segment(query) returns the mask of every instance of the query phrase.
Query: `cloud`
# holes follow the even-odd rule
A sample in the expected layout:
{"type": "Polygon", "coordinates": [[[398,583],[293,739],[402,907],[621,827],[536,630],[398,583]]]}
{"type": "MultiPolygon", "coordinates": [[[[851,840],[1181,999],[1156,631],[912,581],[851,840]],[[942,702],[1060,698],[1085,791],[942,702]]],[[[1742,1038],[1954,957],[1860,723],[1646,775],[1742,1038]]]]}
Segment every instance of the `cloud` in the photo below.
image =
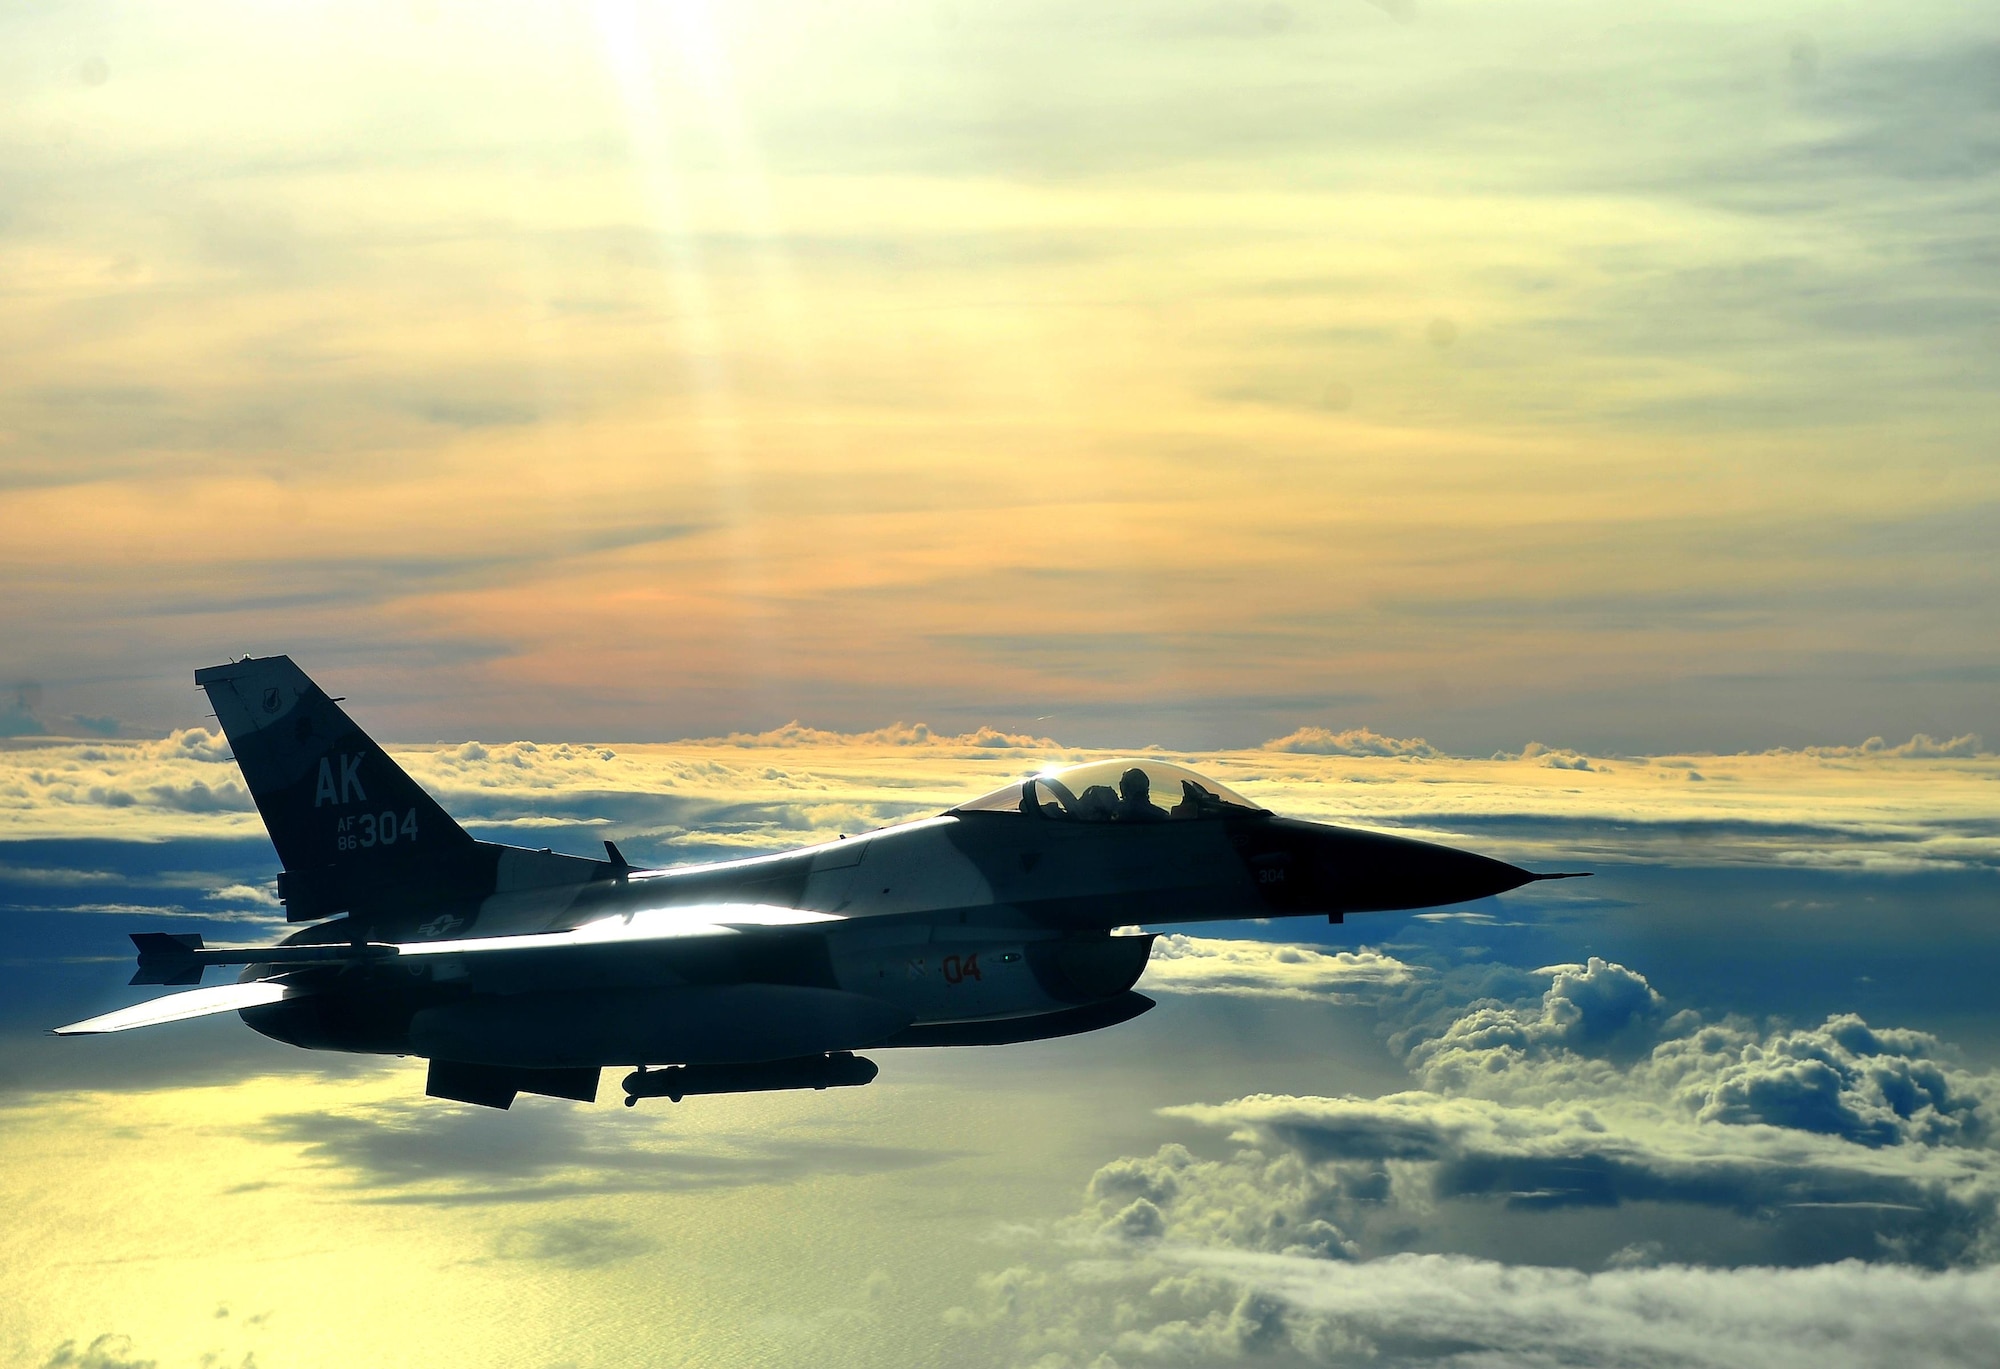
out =
{"type": "Polygon", "coordinates": [[[1978,1365],[2000,1331],[2000,1269],[1936,1272],[1845,1262],[1806,1269],[1709,1269],[1673,1267],[1588,1273],[1439,1255],[1404,1255],[1356,1266],[1278,1255],[1167,1251],[1160,1262],[1211,1275],[1274,1303],[1272,1340],[1303,1357],[1329,1345],[1371,1349],[1375,1356],[1467,1366],[1588,1364],[1606,1369],[1649,1369],[1698,1364],[1724,1369],[1822,1369],[1826,1366],[1891,1364],[1978,1365]]]}
{"type": "Polygon", "coordinates": [[[938,734],[924,723],[908,724],[899,721],[882,728],[856,732],[838,732],[809,727],[795,720],[780,727],[757,733],[732,733],[720,738],[693,739],[691,744],[702,746],[726,745],[747,748],[836,747],[932,747],[959,750],[1013,749],[1062,752],[1061,745],[1049,738],[1007,733],[985,726],[964,734],[938,734]]]}
{"type": "MultiPolygon", "coordinates": [[[[254,808],[247,790],[239,782],[227,781],[214,785],[202,780],[194,780],[184,784],[162,783],[149,786],[144,796],[155,807],[190,813],[244,812],[254,808]]],[[[129,791],[113,788],[102,788],[91,791],[93,801],[123,803],[130,799],[129,791]]]]}
{"type": "Polygon", "coordinates": [[[1698,1123],[1756,1124],[1835,1137],[1858,1146],[1960,1146],[1981,1144],[1989,1134],[1989,1116],[2000,1103],[2000,1080],[1959,1068],[1936,1036],[1906,1029],[1872,1028],[1855,1013],[1835,1014],[1816,1027],[1763,1032],[1736,1020],[1710,1024],[1691,1011],[1668,1014],[1662,999],[1638,973],[1594,957],[1585,966],[1548,967],[1552,982],[1538,1005],[1475,1002],[1443,1029],[1408,1048],[1410,1067],[1430,1091],[1536,1103],[1574,1094],[1578,1089],[1655,1104],[1698,1123]]]}
{"type": "Polygon", "coordinates": [[[541,744],[530,741],[488,744],[475,741],[413,753],[400,759],[411,770],[438,784],[441,790],[505,790],[530,794],[550,790],[605,790],[619,787],[622,767],[612,766],[620,754],[610,746],[565,743],[541,744]]]}
{"type": "Polygon", "coordinates": [[[1378,1196],[1368,1180],[1315,1165],[1297,1153],[1276,1157],[1243,1151],[1223,1160],[1199,1160],[1186,1147],[1171,1142],[1149,1157],[1126,1157],[1100,1168],[1089,1183],[1084,1210],[1071,1229],[1129,1240],[1160,1240],[1348,1258],[1359,1252],[1333,1220],[1344,1202],[1378,1196]]]}
{"type": "Polygon", "coordinates": [[[1407,985],[1417,972],[1400,960],[1372,949],[1331,952],[1298,945],[1249,940],[1224,940],[1169,934],[1156,939],[1144,981],[1147,990],[1191,994],[1225,994],[1337,1002],[1353,1000],[1371,991],[1407,985]]]}
{"type": "Polygon", "coordinates": [[[501,1232],[494,1245],[494,1259],[549,1264],[571,1269],[591,1269],[622,1262],[645,1254],[658,1247],[657,1239],[636,1231],[624,1223],[602,1219],[570,1218],[510,1227],[501,1232]]]}
{"type": "MultiPolygon", "coordinates": [[[[1477,998],[1399,1038],[1418,1088],[1374,1098],[1263,1094],[1162,1108],[1161,1115],[1224,1133],[1232,1148],[1217,1157],[1176,1141],[1101,1166],[1075,1213],[1044,1229],[1029,1261],[988,1276],[954,1318],[1023,1360],[1076,1365],[1262,1357],[1281,1363],[1351,1357],[1464,1365],[1845,1363],[1858,1333],[1922,1349],[1941,1364],[1976,1364],[1980,1334],[2000,1313],[1962,1314],[1963,1301],[2000,1290],[2000,1153],[1987,1144],[2000,1078],[1960,1069],[1937,1038],[1837,1014],[1815,1028],[1770,1028],[1676,1011],[1636,970],[1597,958],[1533,972],[1546,986],[1537,997],[1477,998]],[[1570,1268],[1534,1267],[1529,1251],[1570,1268]]],[[[1439,995],[1506,986],[1515,973],[1498,968],[1408,980],[1400,1014],[1431,1012],[1439,995]]]]}
{"type": "Polygon", "coordinates": [[[793,1182],[828,1173],[869,1174],[919,1167],[951,1158],[943,1152],[865,1144],[809,1135],[705,1135],[699,1142],[661,1131],[653,1119],[623,1112],[591,1114],[569,1104],[526,1098],[504,1113],[435,1101],[383,1101],[340,1110],[273,1115],[260,1127],[261,1139],[297,1147],[306,1158],[339,1174],[357,1202],[451,1207],[549,1202],[585,1194],[722,1188],[793,1182]]]}
{"type": "Polygon", "coordinates": [[[1264,750],[1308,754],[1352,756],[1434,757],[1444,754],[1421,738],[1405,739],[1382,735],[1364,727],[1335,732],[1318,726],[1302,726],[1291,733],[1263,743],[1264,750]]]}
{"type": "Polygon", "coordinates": [[[974,1302],[949,1314],[954,1325],[1008,1346],[1013,1360],[1062,1369],[1114,1364],[1254,1362],[1279,1366],[1336,1363],[1434,1364],[1462,1369],[1588,1365],[1598,1369],[1804,1369],[1891,1364],[1982,1367],[2000,1327],[2000,1269],[1931,1271],[1850,1261],[1807,1268],[1712,1269],[1676,1266],[1586,1272],[1445,1254],[1408,1254],[1358,1261],[1164,1241],[1117,1252],[1080,1245],[1071,1263],[1052,1269],[1021,1264],[982,1278],[974,1302]]]}
{"type": "Polygon", "coordinates": [[[217,764],[233,764],[233,755],[226,738],[220,731],[211,732],[202,728],[196,727],[175,730],[169,733],[160,749],[167,754],[194,761],[217,764]]]}
{"type": "Polygon", "coordinates": [[[1651,1049],[1663,1020],[1662,1000],[1641,975],[1593,956],[1586,964],[1550,967],[1540,972],[1554,977],[1537,1012],[1493,1002],[1474,1004],[1437,1036],[1416,1044],[1409,1057],[1432,1087],[1463,1086],[1466,1078],[1496,1072],[1532,1054],[1571,1051],[1591,1055],[1605,1054],[1621,1046],[1642,1051],[1651,1049]]]}
{"type": "Polygon", "coordinates": [[[17,820],[36,810],[69,811],[81,818],[82,831],[102,828],[103,819],[82,816],[91,809],[140,809],[182,814],[249,813],[253,807],[222,737],[199,728],[178,730],[161,739],[131,742],[50,743],[0,751],[0,813],[17,820]]]}
{"type": "MultiPolygon", "coordinates": [[[[1950,758],[1972,758],[1986,754],[1982,737],[1975,733],[1961,734],[1942,742],[1921,731],[1903,744],[1891,746],[1880,736],[1873,736],[1857,746],[1808,746],[1797,749],[1797,754],[1830,758],[1935,759],[1950,758]]],[[[1786,749],[1779,748],[1765,754],[1793,754],[1786,749]]]]}
{"type": "Polygon", "coordinates": [[[1550,1209],[1645,1203],[1715,1207],[1776,1221],[1822,1222],[1825,1210],[1880,1211],[1855,1254],[1886,1253],[1934,1266],[2000,1255],[2000,1153],[1986,1147],[2000,1079],[1956,1067],[1936,1037],[1907,1030],[1872,1028],[1854,1014],[1835,1015],[1816,1028],[1761,1031],[1735,1020],[1712,1023],[1689,1011],[1673,1013],[1642,975],[1594,957],[1584,965],[1548,967],[1549,986],[1537,1002],[1476,1001],[1406,1045],[1408,1064],[1422,1089],[1375,1099],[1254,1096],[1223,1104],[1186,1104],[1167,1113],[1231,1131],[1241,1142],[1317,1164],[1399,1166],[1391,1186],[1404,1204],[1499,1199],[1512,1207],[1550,1209]]]}
{"type": "MultiPolygon", "coordinates": [[[[1331,754],[1258,749],[1186,757],[1196,767],[1287,816],[1407,831],[1517,861],[1664,858],[1685,862],[1895,870],[2000,867],[2000,827],[1992,820],[1991,789],[2000,761],[1990,757],[1831,757],[1784,753],[1701,758],[1702,786],[1686,783],[1693,758],[1627,756],[1613,769],[1591,759],[1591,780],[1543,764],[1570,754],[1539,751],[1527,760],[1331,754]]],[[[760,746],[738,741],[620,744],[514,741],[395,747],[392,754],[468,825],[536,830],[532,843],[588,852],[607,834],[643,863],[664,863],[728,851],[769,850],[936,813],[1009,782],[1055,755],[1079,761],[1102,753],[983,745],[977,732],[912,741],[913,729],[899,729],[896,742],[864,743],[865,733],[825,733],[832,741],[760,746]]],[[[256,837],[263,832],[222,737],[191,727],[157,740],[35,741],[0,746],[0,835],[11,837],[256,837]]]]}
{"type": "Polygon", "coordinates": [[[0,862],[0,881],[18,884],[60,887],[124,883],[127,876],[113,871],[77,868],[26,866],[0,862]]]}
{"type": "MultiPolygon", "coordinates": [[[[1382,1200],[1412,1216],[1440,1204],[1496,1202],[1519,1213],[1616,1208],[1635,1204],[1715,1209],[1780,1227],[1794,1224],[1824,1259],[1841,1254],[1904,1260],[1936,1267],[1982,1262],[2000,1253],[1995,1226],[2000,1160],[1985,1150],[1926,1147],[1899,1153],[1779,1125],[1704,1126],[1600,1097],[1559,1105],[1522,1106],[1488,1100],[1410,1092],[1377,1099],[1254,1096],[1219,1105],[1184,1105],[1166,1113],[1226,1129],[1260,1155],[1289,1156],[1355,1184],[1380,1183],[1382,1200]]],[[[1392,1214],[1348,1209],[1340,1217],[1352,1238],[1379,1250],[1392,1214]]],[[[1638,1235],[1651,1235],[1642,1215],[1626,1223],[1638,1235]]]]}
{"type": "Polygon", "coordinates": [[[248,904],[274,910],[282,906],[273,886],[232,883],[206,891],[205,897],[210,900],[227,903],[248,904]]]}
{"type": "Polygon", "coordinates": [[[1548,768],[1577,771],[1608,770],[1601,761],[1594,765],[1589,757],[1567,748],[1555,748],[1531,740],[1519,753],[1498,752],[1492,757],[1495,761],[1522,760],[1534,761],[1548,768]]]}
{"type": "Polygon", "coordinates": [[[130,1338],[114,1333],[106,1333],[97,1336],[80,1348],[75,1340],[65,1341],[44,1362],[44,1369],[153,1369],[158,1361],[133,1357],[130,1338]]]}
{"type": "Polygon", "coordinates": [[[1698,1099],[1700,1120],[1742,1125],[1760,1123],[1837,1136],[1864,1145],[1962,1145],[1985,1141],[1991,1130],[1989,1118],[2000,1098],[1992,1083],[1940,1063],[1938,1039],[1916,1031],[1872,1029],[1854,1013],[1830,1017],[1820,1028],[1776,1033],[1764,1040],[1708,1042],[1703,1033],[1672,1045],[1672,1055],[1691,1050],[1725,1058],[1708,1073],[1695,1066],[1682,1076],[1678,1095],[1692,1104],[1698,1099]]]}
{"type": "Polygon", "coordinates": [[[28,688],[23,686],[12,701],[0,709],[0,737],[31,736],[47,735],[51,730],[31,711],[28,688]]]}

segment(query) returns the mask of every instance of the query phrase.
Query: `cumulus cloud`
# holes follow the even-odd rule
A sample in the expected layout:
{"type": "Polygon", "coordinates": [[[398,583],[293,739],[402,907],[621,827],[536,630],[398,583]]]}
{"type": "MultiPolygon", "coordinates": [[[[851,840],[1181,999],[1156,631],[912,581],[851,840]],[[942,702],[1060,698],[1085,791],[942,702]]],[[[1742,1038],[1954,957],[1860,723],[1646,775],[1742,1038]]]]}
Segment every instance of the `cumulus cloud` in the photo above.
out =
{"type": "Polygon", "coordinates": [[[1449,1255],[1406,1253],[1367,1262],[1163,1241],[1110,1258],[1086,1248],[1059,1270],[1020,1264],[983,1278],[971,1303],[948,1318],[961,1329],[1013,1340],[1013,1360],[1047,1369],[1103,1369],[1111,1365],[1254,1362],[1277,1365],[1344,1363],[1433,1364],[1468,1369],[1589,1364],[1594,1369],[1812,1369],[1867,1365],[1983,1366],[2000,1328],[2000,1269],[1933,1271],[1849,1261],[1806,1268],[1711,1269],[1676,1265],[1588,1272],[1449,1255]]]}
{"type": "Polygon", "coordinates": [[[1609,771],[1602,761],[1593,762],[1591,758],[1568,748],[1552,747],[1531,740],[1519,753],[1497,752],[1492,758],[1497,761],[1514,760],[1534,761],[1547,768],[1576,771],[1609,771]]]}
{"type": "Polygon", "coordinates": [[[618,786],[618,772],[606,763],[617,761],[619,753],[608,746],[561,743],[544,745],[529,741],[487,744],[476,741],[414,753],[400,758],[408,769],[437,784],[440,790],[552,790],[618,786]]]}
{"type": "Polygon", "coordinates": [[[1275,1304],[1276,1341],[1307,1358],[1332,1345],[1449,1364],[1587,1364],[1612,1369],[1700,1364],[1725,1369],[1820,1369],[1830,1365],[1980,1365],[2000,1334],[2000,1268],[1938,1273],[1849,1261],[1815,1268],[1721,1270],[1680,1267],[1595,1272],[1519,1266],[1453,1256],[1408,1254],[1354,1267],[1289,1256],[1192,1251],[1166,1253],[1161,1262],[1207,1273],[1275,1304]]]}
{"type": "Polygon", "coordinates": [[[249,828],[255,824],[253,804],[221,736],[193,727],[151,741],[36,744],[0,751],[0,828],[15,836],[126,834],[139,838],[249,828]]]}
{"type": "Polygon", "coordinates": [[[1989,1115],[2000,1102],[2000,1083],[1951,1063],[1949,1050],[1933,1035],[1904,1029],[1872,1028],[1856,1014],[1836,1014],[1817,1027],[1763,1031],[1741,1021],[1705,1022],[1694,1012],[1667,1013],[1663,1001],[1640,974],[1594,957],[1586,965],[1548,967],[1552,982],[1538,1004],[1472,1003],[1442,1030],[1410,1045],[1407,1056],[1415,1076],[1434,1095],[1467,1095],[1536,1105],[1582,1093],[1660,1106],[1671,1116],[1728,1126],[1761,1125],[1828,1136],[1862,1147],[1975,1145],[1989,1136],[1989,1115]]]}
{"type": "Polygon", "coordinates": [[[200,762],[215,763],[233,763],[233,754],[224,734],[197,727],[171,731],[157,749],[167,755],[200,762]]]}
{"type": "Polygon", "coordinates": [[[1290,733],[1263,743],[1264,750],[1292,753],[1365,757],[1436,757],[1444,754],[1421,738],[1398,738],[1376,733],[1365,726],[1336,732],[1323,727],[1303,726],[1290,733]]]}
{"type": "MultiPolygon", "coordinates": [[[[1076,1365],[1262,1357],[1278,1362],[1380,1357],[1390,1362],[1634,1365],[1926,1362],[1971,1365],[2000,1314],[1967,1314],[1968,1300],[2000,1293],[2000,1155],[1988,1143],[2000,1079],[1959,1068],[1937,1038],[1838,1015],[1813,1028],[1769,1028],[1675,1011],[1638,971],[1598,958],[1537,970],[1540,996],[1476,999],[1400,1040],[1417,1088],[1376,1098],[1264,1094],[1163,1108],[1163,1115],[1222,1133],[1232,1149],[1217,1157],[1176,1142],[1102,1166],[1076,1212],[1049,1230],[1040,1257],[990,1276],[955,1318],[1009,1341],[1017,1359],[1076,1365]],[[1618,1213],[1581,1268],[1533,1268],[1488,1257],[1520,1248],[1532,1225],[1618,1213]],[[1692,1264],[1726,1247],[1720,1268],[1692,1264]]],[[[1419,1012],[1440,990],[1421,978],[1406,985],[1419,1012]]],[[[1572,1261],[1582,1252],[1573,1224],[1557,1247],[1572,1261]]]]}
{"type": "Polygon", "coordinates": [[[1420,1089],[1376,1099],[1261,1096],[1171,1109],[1170,1114],[1227,1129],[1243,1143],[1316,1163],[1393,1165],[1398,1200],[1418,1207],[1452,1199],[1497,1199],[1517,1208],[1601,1207],[1641,1201],[1723,1208],[1775,1222],[1840,1207],[1876,1213],[1859,1254],[1888,1254],[1936,1266],[2000,1255],[2000,1155],[1987,1146],[2000,1080],[1958,1067],[1935,1036],[1870,1026],[1852,1013],[1833,1016],[1817,1027],[1762,1030],[1741,1021],[1706,1022],[1690,1011],[1673,1013],[1642,975],[1596,957],[1583,965],[1548,967],[1549,985],[1538,1001],[1475,1000],[1444,1026],[1407,1045],[1407,1060],[1420,1089]]]}
{"type": "Polygon", "coordinates": [[[1404,986],[1415,976],[1411,966],[1374,949],[1330,952],[1298,945],[1248,940],[1213,939],[1171,934],[1156,939],[1144,983],[1146,989],[1175,993],[1209,993],[1346,1002],[1369,991],[1404,986]]]}
{"type": "MultiPolygon", "coordinates": [[[[1638,1203],[1718,1209],[1770,1224],[1800,1219],[1829,1252],[1895,1258],[1936,1266],[1978,1262],[1997,1254],[1994,1225],[2000,1166],[1990,1151],[1924,1146],[1896,1155],[1868,1145],[1776,1125],[1707,1126],[1601,1098],[1563,1105],[1525,1106],[1415,1092],[1375,1099],[1254,1096],[1229,1103],[1171,1108],[1167,1113],[1225,1129],[1257,1154],[1296,1158],[1331,1175],[1381,1184],[1383,1199],[1405,1213],[1421,1213],[1443,1203],[1498,1203],[1519,1212],[1609,1208],[1638,1203]],[[1865,1230],[1840,1230],[1842,1212],[1865,1215],[1865,1230]]],[[[1384,1240],[1385,1212],[1359,1212],[1347,1217],[1349,1235],[1384,1240]]]]}
{"type": "Polygon", "coordinates": [[[1410,1059],[1433,1087],[1469,1088],[1479,1076],[1504,1074],[1528,1056],[1570,1051],[1594,1055],[1652,1048],[1663,1017],[1662,1001],[1641,974],[1592,956],[1586,964],[1546,967],[1552,981],[1536,1011],[1486,1000],[1472,1005],[1440,1034],[1416,1044],[1410,1059]]]}
{"type": "Polygon", "coordinates": [[[1272,1158],[1244,1151],[1223,1160],[1201,1160],[1180,1144],[1168,1144],[1151,1156],[1123,1158],[1101,1168],[1091,1179],[1082,1216],[1071,1229],[1122,1238],[1223,1245],[1234,1248],[1346,1258],[1358,1252],[1334,1221],[1341,1203],[1356,1197],[1348,1176],[1312,1166],[1297,1153],[1272,1158]]]}
{"type": "Polygon", "coordinates": [[[1820,1028],[1776,1033],[1763,1040],[1737,1040],[1725,1033],[1703,1033],[1655,1052],[1656,1062],[1675,1069],[1679,1054],[1701,1052],[1701,1060],[1682,1075],[1678,1096],[1696,1108],[1698,1118],[1734,1124],[1760,1123],[1836,1136],[1864,1145],[1962,1145],[1983,1141],[1990,1133],[1989,1115],[1996,1100],[1990,1082],[1940,1063],[1937,1038],[1916,1031],[1872,1029],[1856,1014],[1831,1016],[1820,1028]]]}

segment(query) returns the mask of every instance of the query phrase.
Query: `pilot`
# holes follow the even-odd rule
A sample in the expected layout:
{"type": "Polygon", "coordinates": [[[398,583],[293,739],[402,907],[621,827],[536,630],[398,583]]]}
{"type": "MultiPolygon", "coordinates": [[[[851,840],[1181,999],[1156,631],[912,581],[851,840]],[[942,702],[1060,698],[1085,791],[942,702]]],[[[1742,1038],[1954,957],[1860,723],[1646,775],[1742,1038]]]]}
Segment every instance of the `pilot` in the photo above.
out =
{"type": "Polygon", "coordinates": [[[1119,795],[1118,820],[1126,822],[1165,821],[1168,816],[1165,810],[1152,803],[1150,797],[1150,778],[1144,768],[1132,767],[1123,773],[1119,782],[1119,795]]]}
{"type": "Polygon", "coordinates": [[[1085,822],[1108,822],[1117,820],[1122,816],[1120,795],[1107,784],[1095,784],[1087,787],[1078,798],[1074,809],[1076,817],[1085,822]]]}

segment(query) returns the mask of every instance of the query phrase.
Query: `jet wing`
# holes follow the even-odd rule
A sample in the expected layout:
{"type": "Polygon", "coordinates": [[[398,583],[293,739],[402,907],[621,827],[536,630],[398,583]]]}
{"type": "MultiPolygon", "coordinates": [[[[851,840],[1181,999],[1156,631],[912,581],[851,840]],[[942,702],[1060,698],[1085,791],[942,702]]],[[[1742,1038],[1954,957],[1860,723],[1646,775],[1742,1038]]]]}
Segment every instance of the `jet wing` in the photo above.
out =
{"type": "MultiPolygon", "coordinates": [[[[767,929],[843,921],[840,915],[756,904],[708,904],[645,910],[602,918],[562,931],[420,942],[310,943],[285,946],[205,947],[199,934],[133,933],[139,965],[133,984],[198,983],[203,970],[211,966],[270,965],[277,969],[443,956],[460,957],[574,951],[698,937],[732,936],[767,929]]],[[[107,1033],[275,1003],[307,991],[275,980],[260,980],[177,993],[53,1030],[57,1036],[107,1033]]]]}
{"type": "Polygon", "coordinates": [[[270,980],[224,985],[178,993],[54,1029],[53,1035],[77,1035],[110,1033],[270,1004],[296,995],[299,990],[270,980]]]}
{"type": "Polygon", "coordinates": [[[281,968],[444,956],[483,956],[527,952],[558,952],[692,938],[729,936],[769,929],[845,921],[837,914],[758,904],[719,903],[640,910],[605,917],[565,930],[431,941],[306,943],[282,946],[207,948],[197,934],[140,933],[131,935],[139,954],[134,983],[199,983],[201,972],[209,966],[268,965],[281,968]]]}

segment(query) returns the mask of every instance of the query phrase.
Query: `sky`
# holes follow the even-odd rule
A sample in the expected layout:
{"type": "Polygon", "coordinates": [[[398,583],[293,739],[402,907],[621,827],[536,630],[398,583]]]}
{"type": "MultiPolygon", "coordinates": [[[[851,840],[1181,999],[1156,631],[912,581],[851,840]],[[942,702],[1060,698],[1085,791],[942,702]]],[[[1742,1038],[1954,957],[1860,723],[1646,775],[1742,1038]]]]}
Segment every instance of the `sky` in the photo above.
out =
{"type": "Polygon", "coordinates": [[[1999,522],[2000,24],[1976,3],[1617,6],[1570,0],[1052,3],[21,4],[0,10],[0,1024],[0,1365],[111,1369],[342,1364],[1133,1366],[1237,1363],[1499,1366],[1977,1365],[2000,1335],[2000,1035],[1994,1028],[2000,648],[1999,522]],[[1292,815],[1414,834],[1590,878],[1418,915],[1174,928],[1140,983],[1162,1006],[1105,1033],[1008,1049],[888,1052],[868,1089],[616,1108],[528,1098],[504,1115],[424,1099],[418,1063],[301,1054],[222,1018],[100,1040],[49,1040],[45,1029],[134,1001],[125,932],[164,928],[251,941],[281,934],[275,859],[190,673],[237,655],[289,652],[482,838],[667,864],[771,850],[929,814],[1052,761],[1158,751],[1292,815]]]}
{"type": "Polygon", "coordinates": [[[1582,3],[745,4],[457,5],[12,5],[0,20],[0,666],[31,687],[11,726],[158,735],[200,717],[186,675],[231,653],[285,651],[367,688],[400,736],[673,739],[779,726],[1009,728],[1055,714],[1071,744],[1244,747],[1307,725],[1375,728],[1473,754],[1543,743],[1651,752],[1995,733],[1994,463],[1996,30],[1985,5],[1691,4],[1651,14],[1582,3]]]}

